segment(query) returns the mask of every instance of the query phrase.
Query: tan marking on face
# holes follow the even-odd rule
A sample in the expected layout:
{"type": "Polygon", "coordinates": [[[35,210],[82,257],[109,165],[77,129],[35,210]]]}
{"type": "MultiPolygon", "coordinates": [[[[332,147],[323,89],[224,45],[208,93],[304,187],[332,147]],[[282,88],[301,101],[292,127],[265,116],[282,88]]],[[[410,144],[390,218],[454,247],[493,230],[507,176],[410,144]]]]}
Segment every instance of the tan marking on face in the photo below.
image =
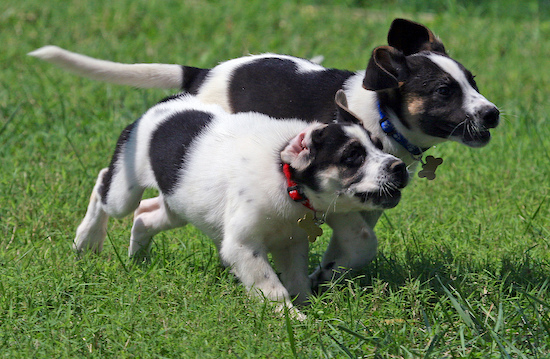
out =
{"type": "Polygon", "coordinates": [[[409,100],[407,105],[409,113],[414,116],[414,115],[418,115],[423,112],[424,108],[424,101],[422,98],[418,97],[411,97],[409,100]]]}

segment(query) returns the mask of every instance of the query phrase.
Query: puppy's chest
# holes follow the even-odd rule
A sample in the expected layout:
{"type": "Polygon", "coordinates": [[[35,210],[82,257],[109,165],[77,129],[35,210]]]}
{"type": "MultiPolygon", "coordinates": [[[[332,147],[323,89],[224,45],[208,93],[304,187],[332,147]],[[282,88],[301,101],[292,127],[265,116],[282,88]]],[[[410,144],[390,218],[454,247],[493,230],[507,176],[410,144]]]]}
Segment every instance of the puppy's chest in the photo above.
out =
{"type": "Polygon", "coordinates": [[[260,225],[257,229],[257,239],[263,241],[263,244],[270,248],[274,248],[290,244],[294,241],[298,241],[304,238],[306,233],[303,229],[299,228],[297,220],[274,218],[266,217],[264,221],[259,221],[260,225]]]}

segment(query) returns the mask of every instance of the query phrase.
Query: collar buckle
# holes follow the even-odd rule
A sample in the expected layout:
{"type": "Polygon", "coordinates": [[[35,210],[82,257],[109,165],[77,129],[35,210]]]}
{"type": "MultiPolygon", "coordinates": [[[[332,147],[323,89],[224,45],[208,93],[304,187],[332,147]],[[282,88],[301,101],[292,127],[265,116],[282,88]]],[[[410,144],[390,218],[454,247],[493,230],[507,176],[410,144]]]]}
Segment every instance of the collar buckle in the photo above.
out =
{"type": "Polygon", "coordinates": [[[291,199],[296,202],[302,202],[306,200],[303,192],[301,188],[297,184],[292,186],[287,187],[287,191],[291,199]]]}

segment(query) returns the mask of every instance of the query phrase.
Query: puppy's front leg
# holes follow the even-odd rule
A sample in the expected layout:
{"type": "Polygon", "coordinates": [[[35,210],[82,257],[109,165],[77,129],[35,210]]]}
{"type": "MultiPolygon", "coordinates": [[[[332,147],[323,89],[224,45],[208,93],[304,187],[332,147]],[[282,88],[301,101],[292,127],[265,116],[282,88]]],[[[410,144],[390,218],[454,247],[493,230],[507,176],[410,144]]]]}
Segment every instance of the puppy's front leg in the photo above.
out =
{"type": "Polygon", "coordinates": [[[289,302],[289,297],[288,292],[279,280],[268,260],[266,247],[241,236],[236,237],[229,233],[226,233],[222,242],[220,255],[225,265],[229,266],[232,272],[248,290],[263,296],[272,301],[284,301],[289,302]]]}
{"type": "Polygon", "coordinates": [[[300,228],[296,228],[291,238],[286,240],[275,247],[271,248],[272,257],[276,268],[280,273],[280,277],[291,298],[298,304],[302,304],[306,302],[311,292],[311,282],[308,276],[308,260],[309,244],[305,232],[300,228]]]}
{"type": "Polygon", "coordinates": [[[220,256],[222,261],[251,293],[261,296],[271,301],[279,302],[278,311],[285,305],[296,315],[295,310],[292,305],[288,292],[281,282],[268,260],[268,249],[266,245],[266,231],[270,226],[262,222],[264,217],[252,208],[240,208],[233,211],[225,223],[223,237],[220,248],[220,256]]]}
{"type": "Polygon", "coordinates": [[[363,217],[362,213],[356,212],[341,214],[332,214],[327,218],[327,222],[333,230],[333,235],[319,267],[310,276],[313,288],[317,288],[321,284],[331,280],[333,278],[338,278],[347,269],[359,269],[363,267],[373,260],[377,252],[378,242],[375,234],[372,228],[382,212],[378,211],[372,213],[372,218],[368,217],[368,221],[363,217]]]}

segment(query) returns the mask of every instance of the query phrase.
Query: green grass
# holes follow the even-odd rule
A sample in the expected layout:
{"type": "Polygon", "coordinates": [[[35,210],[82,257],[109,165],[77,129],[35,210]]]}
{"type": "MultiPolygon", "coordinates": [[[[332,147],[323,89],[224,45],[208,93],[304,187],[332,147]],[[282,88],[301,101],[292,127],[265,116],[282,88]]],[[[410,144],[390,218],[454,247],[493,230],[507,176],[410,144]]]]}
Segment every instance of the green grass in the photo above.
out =
{"type": "MultiPolygon", "coordinates": [[[[126,357],[267,358],[550,358],[550,104],[547,93],[550,88],[550,26],[547,2],[477,1],[348,1],[334,2],[307,0],[297,2],[263,1],[60,1],[6,0],[0,6],[0,169],[0,356],[18,358],[126,357]],[[377,227],[381,250],[375,261],[356,276],[332,284],[331,289],[313,299],[306,322],[299,322],[274,314],[271,306],[248,297],[241,286],[220,266],[213,244],[192,227],[160,234],[156,239],[152,264],[135,267],[125,258],[131,220],[112,221],[103,254],[77,259],[70,247],[98,170],[107,165],[118,134],[130,122],[169,92],[112,86],[72,76],[25,54],[49,43],[98,57],[124,62],[166,62],[208,67],[218,62],[249,53],[275,52],[307,57],[325,55],[325,66],[352,69],[364,69],[373,46],[384,44],[389,22],[398,15],[425,23],[441,37],[450,53],[473,71],[483,93],[502,109],[502,122],[488,147],[474,150],[454,143],[442,144],[429,152],[445,159],[434,182],[416,179],[405,192],[402,203],[383,217],[377,227]]],[[[317,264],[328,242],[328,233],[311,247],[311,267],[317,264]]]]}

